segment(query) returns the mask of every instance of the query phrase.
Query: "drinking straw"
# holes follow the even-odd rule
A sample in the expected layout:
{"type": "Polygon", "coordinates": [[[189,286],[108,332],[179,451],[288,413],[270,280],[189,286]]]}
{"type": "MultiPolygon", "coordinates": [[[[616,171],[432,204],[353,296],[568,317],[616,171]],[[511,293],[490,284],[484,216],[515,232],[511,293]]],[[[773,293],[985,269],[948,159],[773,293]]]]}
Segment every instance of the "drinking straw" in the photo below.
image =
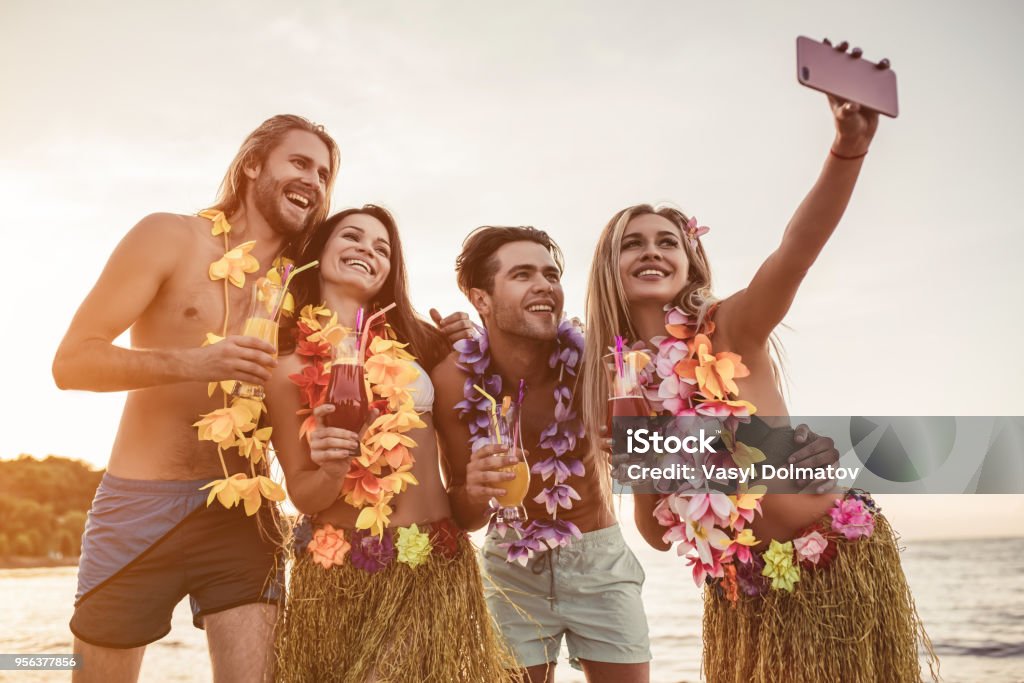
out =
{"type": "Polygon", "coordinates": [[[524,379],[520,379],[519,384],[518,395],[516,403],[517,410],[516,414],[515,425],[513,433],[513,447],[514,449],[518,448],[521,441],[521,413],[523,400],[525,395],[526,385],[524,379]]]}
{"type": "Polygon", "coordinates": [[[319,262],[315,260],[294,270],[292,264],[285,265],[282,277],[283,285],[274,307],[271,313],[275,321],[285,300],[290,283],[297,274],[303,271],[317,266],[319,262]]]}
{"type": "Polygon", "coordinates": [[[369,332],[375,320],[386,313],[393,308],[395,308],[397,304],[393,302],[389,305],[366,319],[363,325],[359,348],[359,360],[362,364],[365,360],[365,352],[368,341],[369,332]]]}
{"type": "Polygon", "coordinates": [[[496,399],[478,385],[474,384],[474,389],[488,400],[490,404],[490,410],[492,427],[494,430],[498,444],[501,445],[502,443],[501,435],[497,420],[497,404],[496,399]]]}
{"type": "Polygon", "coordinates": [[[363,307],[360,307],[357,312],[355,322],[355,331],[358,335],[362,327],[362,322],[364,311],[363,307]]]}
{"type": "Polygon", "coordinates": [[[284,284],[284,290],[287,290],[290,283],[295,276],[304,271],[318,265],[319,263],[317,259],[297,268],[289,273],[288,274],[284,284]]]}
{"type": "Polygon", "coordinates": [[[614,360],[616,373],[613,382],[613,395],[619,396],[624,394],[626,384],[625,369],[625,361],[623,351],[624,341],[621,336],[615,336],[615,348],[612,355],[614,360]]]}
{"type": "Polygon", "coordinates": [[[619,376],[623,377],[625,373],[623,354],[623,339],[620,335],[615,337],[616,345],[614,356],[616,364],[616,368],[619,376]]]}

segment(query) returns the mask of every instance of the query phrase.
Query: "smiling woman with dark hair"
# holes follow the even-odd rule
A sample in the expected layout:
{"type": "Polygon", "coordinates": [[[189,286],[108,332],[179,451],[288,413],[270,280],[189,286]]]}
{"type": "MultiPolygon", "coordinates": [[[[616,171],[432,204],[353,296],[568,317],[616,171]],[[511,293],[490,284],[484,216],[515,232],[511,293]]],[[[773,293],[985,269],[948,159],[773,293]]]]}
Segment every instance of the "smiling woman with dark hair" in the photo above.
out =
{"type": "Polygon", "coordinates": [[[293,559],[289,594],[278,631],[278,681],[507,681],[510,663],[486,611],[480,574],[467,536],[452,523],[447,494],[441,479],[433,415],[433,387],[427,373],[451,348],[442,333],[417,315],[409,300],[402,246],[394,219],[384,208],[370,205],[337,213],[316,229],[300,257],[303,262],[319,259],[320,269],[305,272],[296,289],[298,314],[293,351],[282,357],[268,388],[267,400],[274,427],[273,437],[292,503],[303,514],[293,532],[293,559]],[[329,425],[335,409],[326,396],[332,345],[340,345],[362,319],[393,304],[385,325],[372,324],[360,386],[365,384],[373,408],[360,432],[329,425]]]}

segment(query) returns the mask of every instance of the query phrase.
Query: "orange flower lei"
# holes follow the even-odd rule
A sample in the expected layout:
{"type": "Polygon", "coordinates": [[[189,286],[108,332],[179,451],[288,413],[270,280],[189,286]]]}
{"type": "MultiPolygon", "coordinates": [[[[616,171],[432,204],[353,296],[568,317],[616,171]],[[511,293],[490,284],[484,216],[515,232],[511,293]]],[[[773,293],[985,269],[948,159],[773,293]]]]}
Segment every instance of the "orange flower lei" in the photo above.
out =
{"type": "MultiPolygon", "coordinates": [[[[236,382],[232,380],[208,383],[208,396],[212,396],[219,387],[223,396],[223,407],[203,415],[193,426],[197,427],[199,440],[208,440],[216,444],[224,478],[207,484],[199,490],[210,489],[207,501],[208,507],[215,499],[228,509],[242,503],[248,516],[254,515],[260,507],[263,499],[279,502],[285,499],[284,489],[269,477],[256,474],[256,467],[267,456],[272,427],[258,427],[262,416],[266,409],[262,401],[231,396],[236,382]],[[224,457],[224,451],[237,447],[238,455],[249,460],[250,476],[243,473],[229,474],[224,457]]],[[[232,248],[229,243],[230,224],[222,211],[206,210],[198,214],[212,222],[211,232],[213,236],[223,235],[225,255],[210,265],[209,276],[212,281],[223,280],[225,312],[220,334],[207,333],[203,346],[220,342],[227,336],[230,317],[229,284],[239,288],[244,287],[246,274],[259,271],[259,262],[250,253],[255,246],[255,241],[249,241],[232,248]]],[[[280,269],[287,261],[278,257],[265,277],[271,282],[280,283],[280,269]]],[[[294,311],[294,303],[288,294],[282,306],[286,314],[294,311]]]]}
{"type": "MultiPolygon", "coordinates": [[[[372,406],[383,412],[368,426],[361,439],[360,455],[353,458],[340,492],[345,502],[361,510],[356,522],[356,529],[368,529],[379,537],[390,522],[392,499],[411,485],[419,484],[412,472],[414,461],[412,450],[418,444],[405,433],[426,426],[417,414],[409,387],[421,373],[413,362],[415,358],[405,350],[407,345],[389,337],[375,335],[369,343],[364,368],[367,395],[375,398],[372,406]]],[[[313,409],[325,402],[330,372],[332,340],[351,331],[338,324],[337,315],[324,306],[307,305],[301,311],[298,323],[296,352],[307,361],[304,370],[289,377],[300,389],[304,408],[297,413],[305,418],[299,434],[310,440],[315,423],[313,409]]]]}

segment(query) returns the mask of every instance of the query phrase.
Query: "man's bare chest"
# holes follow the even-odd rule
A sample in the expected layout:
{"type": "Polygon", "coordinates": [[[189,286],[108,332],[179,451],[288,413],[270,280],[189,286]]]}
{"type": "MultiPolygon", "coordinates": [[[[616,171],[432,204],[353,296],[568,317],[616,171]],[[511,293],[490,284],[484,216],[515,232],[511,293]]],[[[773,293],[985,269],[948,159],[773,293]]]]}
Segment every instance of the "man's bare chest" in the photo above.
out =
{"type": "Polygon", "coordinates": [[[253,284],[256,280],[256,274],[249,275],[242,288],[209,279],[208,265],[191,264],[177,271],[163,286],[149,307],[132,328],[132,345],[152,348],[198,346],[204,342],[208,333],[223,336],[240,333],[250,305],[253,284]],[[225,311],[228,312],[228,325],[225,331],[225,311]]]}

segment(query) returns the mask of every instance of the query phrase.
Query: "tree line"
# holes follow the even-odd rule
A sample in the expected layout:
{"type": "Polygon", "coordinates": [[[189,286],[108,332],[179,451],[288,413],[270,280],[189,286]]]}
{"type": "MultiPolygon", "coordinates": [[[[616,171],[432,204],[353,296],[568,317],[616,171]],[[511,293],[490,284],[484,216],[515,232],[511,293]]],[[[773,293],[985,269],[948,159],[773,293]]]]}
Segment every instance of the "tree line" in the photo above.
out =
{"type": "Polygon", "coordinates": [[[87,513],[103,472],[92,468],[85,462],[51,455],[41,460],[24,454],[13,460],[0,460],[0,556],[48,556],[52,555],[75,556],[79,554],[87,513]]]}

